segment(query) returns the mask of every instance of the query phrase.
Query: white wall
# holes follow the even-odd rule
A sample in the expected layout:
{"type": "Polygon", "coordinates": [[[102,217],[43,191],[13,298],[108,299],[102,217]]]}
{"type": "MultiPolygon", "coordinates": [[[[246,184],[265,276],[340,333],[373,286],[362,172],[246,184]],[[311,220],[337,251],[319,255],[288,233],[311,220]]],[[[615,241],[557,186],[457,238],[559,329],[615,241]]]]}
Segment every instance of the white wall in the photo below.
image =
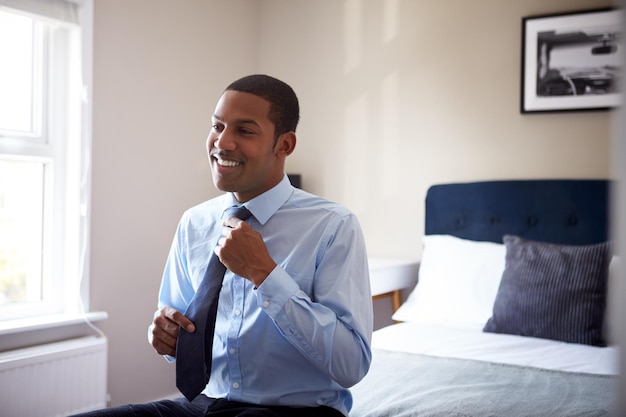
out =
{"type": "Polygon", "coordinates": [[[147,327],[156,308],[156,298],[163,266],[176,225],[183,210],[216,194],[211,181],[204,144],[216,98],[231,79],[254,70],[256,65],[256,40],[258,31],[256,1],[233,1],[95,0],[94,24],[94,109],[91,274],[91,309],[108,311],[109,319],[100,326],[110,339],[109,388],[113,404],[151,400],[176,391],[173,366],[169,366],[147,343],[147,327]],[[232,22],[245,22],[232,28],[232,22]]]}
{"type": "Polygon", "coordinates": [[[91,265],[91,309],[109,311],[110,318],[101,326],[110,338],[109,385],[113,404],[145,401],[175,392],[173,367],[166,364],[146,342],[146,329],[153,314],[163,264],[178,218],[184,209],[214,195],[203,146],[214,104],[224,87],[238,76],[254,72],[266,72],[290,82],[300,97],[302,111],[297,150],[288,162],[288,171],[303,174],[303,188],[347,205],[359,216],[371,254],[418,258],[423,227],[423,201],[428,185],[441,182],[504,178],[609,177],[611,112],[538,115],[519,114],[521,16],[609,6],[612,2],[603,0],[314,0],[95,0],[93,194],[91,265]],[[407,216],[391,216],[387,214],[394,204],[402,204],[407,216]]]}
{"type": "Polygon", "coordinates": [[[427,188],[433,183],[501,178],[554,177],[607,177],[609,173],[608,154],[610,127],[608,112],[552,115],[521,115],[519,109],[521,29],[521,16],[610,5],[608,1],[518,0],[495,0],[381,1],[377,0],[315,1],[266,0],[263,5],[260,70],[279,74],[292,82],[303,103],[298,149],[288,165],[302,172],[305,186],[314,192],[346,204],[357,213],[366,231],[370,252],[377,255],[411,257],[419,255],[419,238],[423,230],[423,202],[427,188]],[[401,204],[414,219],[389,218],[387,214],[394,204],[401,204]]]}

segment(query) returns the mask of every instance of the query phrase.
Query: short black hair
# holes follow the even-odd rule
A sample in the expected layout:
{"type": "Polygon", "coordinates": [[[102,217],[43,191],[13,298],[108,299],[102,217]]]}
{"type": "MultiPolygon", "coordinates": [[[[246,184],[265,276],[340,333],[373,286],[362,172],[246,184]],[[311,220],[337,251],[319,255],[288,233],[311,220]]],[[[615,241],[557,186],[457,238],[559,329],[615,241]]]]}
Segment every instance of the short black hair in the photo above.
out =
{"type": "Polygon", "coordinates": [[[270,109],[268,117],[275,125],[275,138],[286,132],[295,131],[299,120],[299,105],[297,97],[293,89],[286,83],[271,76],[258,74],[243,77],[230,84],[225,91],[229,90],[253,94],[270,102],[270,109]]]}

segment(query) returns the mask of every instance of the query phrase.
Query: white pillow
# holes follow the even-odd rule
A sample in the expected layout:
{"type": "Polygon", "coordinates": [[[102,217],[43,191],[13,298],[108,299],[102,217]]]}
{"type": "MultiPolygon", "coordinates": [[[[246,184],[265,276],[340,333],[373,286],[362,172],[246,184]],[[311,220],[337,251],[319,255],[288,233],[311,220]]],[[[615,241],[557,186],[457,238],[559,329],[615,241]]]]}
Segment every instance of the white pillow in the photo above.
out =
{"type": "Polygon", "coordinates": [[[448,235],[426,235],[423,239],[424,248],[420,265],[418,283],[407,299],[392,316],[395,321],[458,324],[462,325],[473,324],[484,325],[491,316],[494,302],[505,266],[506,249],[504,244],[489,242],[482,242],[467,240],[448,235]]]}

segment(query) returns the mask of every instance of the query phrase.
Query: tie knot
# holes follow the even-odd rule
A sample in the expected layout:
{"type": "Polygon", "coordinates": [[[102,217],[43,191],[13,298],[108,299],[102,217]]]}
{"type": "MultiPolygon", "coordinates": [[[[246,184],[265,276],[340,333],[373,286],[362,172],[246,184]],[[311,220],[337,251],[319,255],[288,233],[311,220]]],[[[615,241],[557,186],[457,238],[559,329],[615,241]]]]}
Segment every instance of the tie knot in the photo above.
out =
{"type": "Polygon", "coordinates": [[[226,218],[233,217],[233,216],[240,219],[244,221],[248,219],[251,215],[251,212],[244,206],[234,206],[225,210],[223,217],[226,218]]]}

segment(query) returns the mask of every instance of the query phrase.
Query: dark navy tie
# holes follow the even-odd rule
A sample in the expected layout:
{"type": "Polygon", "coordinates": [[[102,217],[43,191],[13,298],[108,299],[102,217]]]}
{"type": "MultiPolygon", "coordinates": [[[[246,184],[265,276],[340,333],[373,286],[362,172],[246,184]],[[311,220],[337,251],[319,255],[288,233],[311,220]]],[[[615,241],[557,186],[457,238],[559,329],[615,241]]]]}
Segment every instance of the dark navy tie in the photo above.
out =
{"type": "MultiPolygon", "coordinates": [[[[188,333],[181,327],[178,337],[176,352],[176,385],[183,395],[190,401],[197,397],[204,389],[208,382],[211,370],[212,354],[212,348],[219,294],[221,289],[226,267],[222,264],[217,255],[212,252],[204,277],[184,315],[194,323],[196,329],[194,333],[188,333]]],[[[222,218],[228,218],[233,216],[245,221],[250,217],[251,213],[244,206],[227,208],[222,218]]]]}

